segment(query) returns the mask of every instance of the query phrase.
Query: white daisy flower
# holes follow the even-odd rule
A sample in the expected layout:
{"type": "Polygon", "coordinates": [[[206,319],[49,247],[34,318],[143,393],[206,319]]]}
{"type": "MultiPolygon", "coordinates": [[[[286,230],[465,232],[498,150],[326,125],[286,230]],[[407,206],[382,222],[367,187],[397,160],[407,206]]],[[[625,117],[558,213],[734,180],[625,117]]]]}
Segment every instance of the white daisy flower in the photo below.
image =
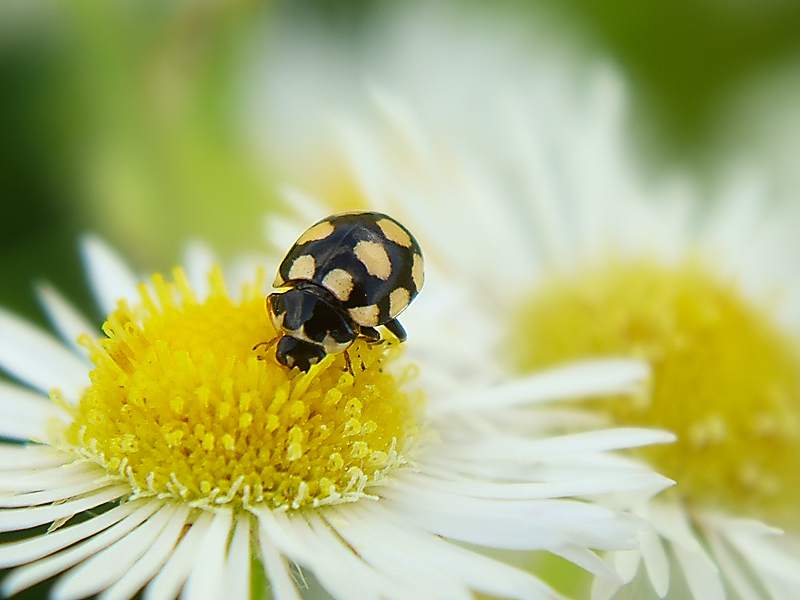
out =
{"type": "MultiPolygon", "coordinates": [[[[799,245],[792,241],[795,219],[770,210],[766,189],[743,169],[732,170],[726,186],[709,202],[682,176],[659,184],[647,182],[629,156],[622,123],[625,117],[624,86],[608,68],[596,69],[592,77],[579,79],[566,60],[541,61],[540,49],[516,46],[459,19],[452,27],[424,12],[408,17],[419,27],[385,31],[365,55],[378,58],[365,66],[366,93],[330,121],[340,152],[329,164],[347,166],[337,178],[308,172],[301,184],[316,191],[334,183],[329,195],[337,202],[343,188],[365,205],[398,214],[437,259],[438,272],[483,311],[470,339],[453,344],[479,353],[471,363],[485,372],[489,363],[518,375],[575,360],[620,353],[648,360],[655,370],[650,394],[583,404],[584,412],[546,422],[548,426],[584,428],[594,415],[613,425],[662,427],[677,432],[679,443],[646,449],[636,455],[679,483],[659,498],[622,495],[615,500],[653,524],[639,534],[639,549],[605,555],[623,582],[632,582],[618,597],[795,599],[800,584],[800,484],[794,474],[800,458],[800,361],[796,337],[800,320],[800,281],[797,274],[799,245]]],[[[315,64],[300,58],[292,66],[300,81],[314,81],[315,64]]],[[[616,594],[620,582],[596,580],[595,598],[608,598],[616,594]]],[[[337,92],[318,89],[304,99],[337,96],[337,92]]],[[[319,53],[331,62],[335,45],[319,53]]],[[[291,128],[289,112],[283,114],[283,127],[291,128]]]]}
{"type": "Polygon", "coordinates": [[[349,371],[342,354],[329,355],[305,373],[280,366],[260,344],[276,335],[265,309],[264,269],[242,268],[235,294],[208,252],[198,246],[188,253],[185,270],[177,267],[169,280],[159,275],[140,282],[119,257],[97,239],[89,238],[83,246],[92,289],[106,318],[101,334],[47,284],[39,288],[41,299],[62,341],[6,312],[0,312],[0,368],[19,382],[0,385],[0,428],[9,442],[0,444],[0,530],[23,532],[22,540],[0,543],[0,568],[17,567],[2,580],[2,593],[9,596],[60,573],[50,597],[63,600],[99,594],[102,599],[128,598],[144,587],[144,598],[249,598],[252,579],[263,569],[272,597],[283,600],[301,597],[305,578],[314,579],[334,598],[470,598],[475,591],[499,597],[552,598],[557,595],[536,577],[474,549],[548,550],[604,577],[616,576],[593,551],[634,548],[635,524],[619,513],[586,500],[631,489],[655,493],[670,482],[609,451],[670,440],[671,435],[635,427],[534,439],[520,435],[525,424],[508,425],[522,406],[637,390],[648,371],[639,361],[617,360],[577,363],[492,388],[458,385],[445,372],[433,377],[425,364],[402,360],[397,342],[368,345],[359,339],[348,351],[357,367],[349,371]],[[28,532],[47,524],[47,532],[28,532]]]}

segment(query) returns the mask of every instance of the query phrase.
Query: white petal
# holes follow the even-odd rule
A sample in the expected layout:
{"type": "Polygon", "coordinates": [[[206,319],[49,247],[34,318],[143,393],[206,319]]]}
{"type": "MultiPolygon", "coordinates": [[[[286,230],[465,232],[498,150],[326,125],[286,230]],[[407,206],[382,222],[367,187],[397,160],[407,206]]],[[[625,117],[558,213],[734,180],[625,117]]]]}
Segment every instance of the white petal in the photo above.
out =
{"type": "Polygon", "coordinates": [[[248,600],[250,596],[251,568],[250,517],[237,515],[235,528],[225,564],[225,572],[224,595],[229,600],[248,600]]]}
{"type": "Polygon", "coordinates": [[[46,436],[47,425],[50,420],[62,417],[60,410],[47,398],[34,392],[0,381],[0,436],[21,440],[28,440],[43,441],[46,436]]]}
{"type": "MultiPolygon", "coordinates": [[[[459,238],[452,242],[452,247],[464,255],[455,264],[455,279],[479,285],[472,293],[478,298],[486,297],[486,305],[491,307],[508,306],[507,291],[491,285],[486,286],[476,273],[493,273],[495,280],[522,281],[534,281],[540,259],[537,241],[530,233],[530,227],[520,219],[520,206],[486,201],[502,194],[506,183],[497,181],[485,174],[481,168],[484,157],[459,150],[457,160],[461,163],[463,188],[457,192],[460,205],[459,210],[442,216],[454,221],[453,226],[438,229],[438,236],[442,236],[442,231],[451,231],[453,236],[459,238]],[[474,240],[491,240],[492,252],[486,252],[486,245],[472,243],[474,240]],[[497,256],[505,257],[500,262],[497,256]]],[[[453,193],[452,188],[443,181],[439,194],[453,193]]],[[[443,238],[441,243],[448,244],[449,239],[443,238]]],[[[442,169],[447,169],[447,164],[441,164],[442,169]]]]}
{"type": "Polygon", "coordinates": [[[725,542],[715,530],[706,530],[706,538],[709,544],[711,552],[719,567],[725,580],[734,590],[742,600],[761,600],[762,596],[744,574],[745,569],[741,558],[735,556],[733,552],[727,546],[725,542]]]}
{"type": "MultiPolygon", "coordinates": [[[[273,212],[267,215],[264,221],[264,228],[265,238],[270,245],[280,253],[286,252],[294,243],[308,226],[323,218],[330,212],[329,208],[310,195],[295,187],[285,185],[280,188],[279,193],[283,198],[287,207],[291,207],[292,214],[287,217],[273,212]]],[[[277,263],[272,267],[277,270],[277,263]]]]}
{"type": "Polygon", "coordinates": [[[376,85],[371,85],[369,90],[371,98],[393,129],[403,140],[416,158],[431,170],[436,166],[433,159],[434,153],[431,143],[430,136],[426,134],[426,130],[419,120],[418,115],[414,114],[410,106],[399,97],[376,85]]]}
{"type": "Polygon", "coordinates": [[[166,561],[178,542],[181,536],[190,512],[189,506],[181,503],[175,512],[150,548],[147,549],[145,553],[121,578],[98,597],[102,600],[126,600],[134,596],[154,575],[166,561]]]}
{"type": "Polygon", "coordinates": [[[664,489],[666,481],[672,486],[672,481],[652,473],[649,467],[623,459],[619,455],[605,454],[564,454],[551,457],[535,455],[529,459],[523,456],[515,462],[509,461],[508,455],[476,460],[472,454],[461,457],[451,457],[437,456],[432,452],[427,452],[420,460],[425,460],[421,467],[424,472],[457,473],[485,480],[501,480],[524,483],[534,482],[568,482],[585,479],[590,480],[605,477],[609,479],[623,481],[641,476],[653,478],[654,485],[660,483],[656,489],[664,489]]]}
{"type": "Polygon", "coordinates": [[[649,369],[644,362],[622,359],[606,359],[589,361],[552,369],[521,378],[497,387],[472,393],[464,393],[431,403],[430,410],[433,415],[444,413],[477,410],[496,411],[501,408],[614,394],[627,394],[638,390],[642,383],[651,374],[649,369]]]}
{"type": "Polygon", "coordinates": [[[311,535],[306,539],[321,550],[327,549],[328,560],[317,562],[315,573],[326,588],[334,594],[344,598],[347,594],[348,581],[359,581],[364,598],[392,598],[400,600],[410,597],[432,600],[438,596],[438,590],[426,590],[412,584],[407,576],[395,579],[374,566],[364,561],[362,556],[356,552],[347,544],[343,544],[341,538],[333,532],[329,524],[317,515],[309,515],[310,529],[300,520],[293,520],[299,531],[308,531],[311,535]],[[345,567],[342,573],[337,568],[337,562],[345,567]]]}
{"type": "Polygon", "coordinates": [[[55,388],[61,391],[67,400],[76,401],[80,394],[89,384],[87,365],[82,359],[68,350],[47,333],[0,309],[0,368],[19,380],[47,394],[55,388]]]}
{"type": "MultiPolygon", "coordinates": [[[[292,246],[302,232],[304,226],[298,219],[282,217],[280,215],[270,214],[265,220],[264,228],[266,233],[265,238],[280,251],[285,251],[292,247],[292,246]]],[[[308,224],[313,223],[316,219],[312,219],[305,222],[308,224]]],[[[273,274],[268,272],[268,277],[273,274]]],[[[277,269],[277,263],[274,268],[277,269]]],[[[269,283],[273,283],[270,279],[269,283]]]]}
{"type": "Polygon", "coordinates": [[[800,584],[800,571],[796,570],[800,562],[798,558],[782,549],[768,539],[760,539],[754,538],[747,541],[746,547],[741,540],[732,541],[740,552],[746,550],[747,557],[758,566],[757,571],[763,570],[769,572],[788,574],[800,584]]]}
{"type": "Polygon", "coordinates": [[[343,510],[344,521],[335,521],[335,526],[345,528],[350,521],[360,525],[364,534],[373,535],[379,543],[392,544],[406,551],[415,553],[435,568],[448,573],[461,580],[472,589],[500,598],[551,599],[558,596],[540,580],[528,573],[446,541],[440,538],[421,531],[379,503],[365,505],[358,510],[343,510]]]}
{"type": "Polygon", "coordinates": [[[208,297],[209,290],[209,282],[208,277],[214,265],[218,264],[218,260],[209,246],[201,241],[193,241],[186,245],[183,252],[183,262],[189,284],[200,302],[208,297]]]}
{"type": "Polygon", "coordinates": [[[260,270],[264,270],[266,277],[269,278],[262,282],[262,287],[258,291],[259,295],[266,297],[269,287],[272,282],[271,276],[272,276],[271,270],[276,267],[276,262],[261,255],[253,254],[238,256],[235,260],[229,262],[224,272],[226,285],[226,289],[231,291],[231,296],[237,300],[241,298],[244,290],[252,289],[254,281],[253,274],[260,270]]]}
{"type": "Polygon", "coordinates": [[[354,554],[352,550],[332,535],[325,525],[314,519],[314,528],[300,516],[283,519],[284,515],[276,515],[278,521],[282,521],[288,532],[304,546],[308,562],[303,565],[312,571],[322,586],[335,598],[346,598],[354,600],[373,600],[402,598],[402,591],[399,585],[384,580],[372,569],[354,554]],[[352,585],[357,580],[358,586],[352,585]]]}
{"type": "MultiPolygon", "coordinates": [[[[558,498],[602,494],[651,488],[659,476],[639,471],[629,473],[627,477],[609,477],[601,472],[586,478],[554,482],[518,483],[500,483],[460,477],[455,471],[448,476],[443,476],[442,472],[433,471],[437,476],[430,477],[415,473],[406,473],[397,475],[397,481],[406,483],[410,486],[421,486],[442,492],[463,496],[491,499],[505,499],[510,500],[558,498]]],[[[431,472],[422,465],[423,472],[431,472]]]]}
{"type": "Polygon", "coordinates": [[[552,137],[542,122],[538,119],[531,118],[531,112],[522,98],[514,98],[519,101],[508,107],[507,115],[515,121],[509,126],[510,140],[514,145],[513,156],[518,158],[518,164],[523,167],[517,169],[522,179],[523,192],[530,201],[529,208],[533,221],[538,223],[537,231],[540,236],[546,257],[561,266],[570,261],[574,253],[572,246],[572,237],[569,233],[569,220],[564,217],[564,209],[569,192],[565,189],[564,178],[559,176],[559,170],[551,168],[552,149],[548,147],[548,139],[552,137]]]}
{"type": "Polygon", "coordinates": [[[99,505],[116,499],[130,492],[130,488],[125,485],[116,485],[99,491],[91,495],[59,504],[39,507],[0,510],[0,531],[12,531],[24,529],[41,525],[72,516],[99,505]]]}
{"type": "Polygon", "coordinates": [[[588,572],[603,578],[618,582],[619,578],[617,574],[603,559],[593,552],[585,547],[571,544],[554,548],[550,548],[550,552],[567,560],[578,566],[588,572]]]}
{"type": "Polygon", "coordinates": [[[139,300],[137,286],[138,278],[123,259],[103,241],[97,237],[89,235],[83,238],[81,248],[90,285],[97,303],[103,314],[109,314],[114,311],[121,300],[126,300],[130,306],[136,305],[139,300]]]}
{"type": "Polygon", "coordinates": [[[626,584],[632,581],[638,571],[642,561],[642,556],[639,549],[634,550],[612,552],[614,569],[619,576],[622,583],[626,584]]]}
{"type": "MultiPolygon", "coordinates": [[[[325,217],[329,210],[325,204],[317,199],[307,194],[300,189],[288,186],[282,186],[279,192],[286,202],[286,205],[291,207],[298,220],[301,224],[299,229],[295,233],[292,243],[300,236],[303,231],[304,224],[310,224],[325,217]]],[[[288,250],[289,245],[285,246],[288,250]]]]}
{"type": "Polygon", "coordinates": [[[10,595],[46,579],[77,564],[118,540],[134,529],[160,507],[161,503],[152,501],[145,501],[136,505],[136,510],[109,528],[79,544],[66,549],[58,553],[28,565],[15,569],[2,581],[2,590],[4,594],[10,595]]]}
{"type": "Polygon", "coordinates": [[[620,580],[614,580],[609,578],[599,577],[595,577],[592,582],[591,593],[591,600],[611,600],[615,595],[621,586],[620,580]]]}
{"type": "Polygon", "coordinates": [[[222,597],[224,579],[225,553],[232,525],[232,509],[221,509],[214,516],[212,523],[199,545],[199,554],[181,594],[181,599],[192,600],[215,600],[222,597]]]}
{"type": "Polygon", "coordinates": [[[69,546],[81,540],[91,536],[123,519],[140,506],[141,502],[129,502],[120,505],[92,518],[75,525],[60,528],[52,532],[21,540],[0,545],[0,569],[28,563],[69,546]]]}
{"type": "Polygon", "coordinates": [[[690,590],[696,600],[725,600],[726,596],[717,568],[705,553],[692,552],[678,545],[673,545],[673,550],[680,564],[690,590]]]}
{"type": "Polygon", "coordinates": [[[549,549],[582,540],[603,549],[622,549],[632,547],[633,528],[630,523],[617,517],[615,513],[591,504],[567,500],[533,501],[500,501],[460,497],[418,489],[410,490],[388,487],[381,492],[385,498],[398,503],[397,510],[424,530],[457,540],[484,546],[520,550],[534,550],[549,549]]]}
{"type": "Polygon", "coordinates": [[[753,519],[733,518],[716,514],[712,516],[704,516],[704,521],[712,523],[714,527],[720,531],[724,531],[726,536],[740,538],[743,540],[753,537],[776,536],[783,536],[785,532],[781,529],[767,524],[761,521],[753,519]]]}
{"type": "Polygon", "coordinates": [[[361,521],[327,514],[327,521],[336,531],[364,560],[389,578],[400,581],[407,580],[407,593],[409,598],[430,595],[430,590],[436,590],[440,598],[471,600],[473,595],[463,578],[443,570],[429,558],[428,553],[419,547],[410,545],[397,537],[387,538],[371,527],[363,525],[361,521]]]}
{"type": "Polygon", "coordinates": [[[649,520],[660,535],[674,544],[682,547],[688,551],[700,554],[704,557],[706,561],[710,561],[703,551],[690,525],[683,507],[680,503],[654,502],[648,506],[650,514],[649,520]]]}
{"type": "Polygon", "coordinates": [[[797,595],[798,585],[794,577],[786,578],[782,576],[774,574],[768,577],[763,577],[763,582],[770,600],[797,600],[797,595]]]}
{"type": "Polygon", "coordinates": [[[362,195],[367,201],[368,205],[381,209],[382,199],[387,196],[382,192],[386,187],[385,169],[380,168],[380,154],[376,149],[374,143],[363,133],[361,129],[345,117],[338,116],[331,120],[331,127],[336,133],[347,159],[348,164],[354,173],[362,195]]]}
{"type": "Polygon", "coordinates": [[[658,533],[663,537],[671,542],[673,551],[681,567],[690,590],[698,600],[724,600],[725,594],[717,567],[702,547],[693,531],[687,515],[683,507],[678,503],[657,502],[646,506],[650,513],[650,520],[658,533]]]}
{"type": "Polygon", "coordinates": [[[73,461],[75,457],[46,445],[32,444],[18,445],[0,444],[0,477],[16,470],[28,471],[32,469],[39,469],[61,466],[73,461]]]}
{"type": "Polygon", "coordinates": [[[296,562],[305,564],[313,560],[313,557],[309,555],[304,545],[291,533],[291,529],[287,526],[285,517],[279,520],[277,513],[264,507],[254,507],[250,509],[257,517],[262,533],[261,537],[265,537],[278,548],[281,553],[287,556],[296,562]]]}
{"type": "Polygon", "coordinates": [[[264,528],[259,528],[259,545],[264,566],[269,582],[271,592],[274,600],[301,600],[301,596],[294,581],[293,581],[285,560],[275,545],[271,541],[269,535],[264,528]]]}
{"type": "Polygon", "coordinates": [[[34,492],[18,494],[0,494],[0,508],[8,508],[29,507],[67,500],[98,489],[99,485],[95,477],[63,487],[57,487],[34,492]]]}
{"type": "Polygon", "coordinates": [[[670,569],[669,560],[666,554],[661,538],[651,529],[647,528],[642,530],[639,535],[641,553],[652,585],[657,595],[662,598],[666,596],[669,588],[670,576],[670,569]]]}
{"type": "Polygon", "coordinates": [[[87,351],[76,342],[81,336],[98,337],[100,333],[98,328],[94,326],[63,297],[57,290],[47,283],[40,283],[36,287],[39,299],[46,311],[52,324],[63,340],[70,345],[79,354],[86,356],[87,351]]]}
{"type": "Polygon", "coordinates": [[[493,413],[482,413],[481,417],[490,423],[497,429],[511,433],[534,437],[542,437],[548,435],[553,435],[553,431],[586,431],[609,427],[609,420],[600,413],[594,413],[570,405],[537,407],[534,411],[525,407],[513,408],[493,413]]]}
{"type": "Polygon", "coordinates": [[[769,200],[769,193],[765,188],[764,182],[749,173],[744,177],[738,176],[730,182],[728,193],[723,193],[726,202],[719,204],[713,218],[707,220],[707,224],[702,232],[704,244],[713,249],[721,249],[723,256],[734,256],[740,261],[742,248],[751,248],[757,223],[763,222],[766,207],[769,200]]]}
{"type": "Polygon", "coordinates": [[[76,600],[98,593],[119,579],[147,549],[155,540],[173,513],[174,507],[167,505],[157,509],[154,514],[124,537],[89,558],[63,575],[52,588],[51,593],[53,600],[76,600]]]}
{"type": "Polygon", "coordinates": [[[148,584],[143,593],[143,597],[147,600],[174,600],[190,573],[196,557],[200,550],[199,545],[211,525],[212,517],[209,513],[203,511],[182,539],[170,556],[163,568],[153,580],[148,584]]]}
{"type": "Polygon", "coordinates": [[[98,489],[106,484],[106,476],[104,471],[95,464],[70,462],[70,464],[59,465],[49,468],[28,470],[23,472],[11,471],[0,472],[0,492],[6,496],[16,493],[25,493],[64,487],[81,482],[96,481],[98,489]]]}
{"type": "Polygon", "coordinates": [[[749,565],[750,569],[765,587],[774,599],[795,599],[797,589],[800,589],[800,562],[796,550],[784,547],[780,542],[787,541],[763,531],[770,529],[763,525],[760,531],[754,526],[754,534],[748,535],[740,531],[734,532],[725,532],[729,541],[749,565]]]}
{"type": "Polygon", "coordinates": [[[609,451],[636,447],[659,443],[666,443],[674,441],[675,437],[672,433],[658,430],[635,428],[617,428],[536,439],[503,435],[492,437],[484,435],[460,444],[449,442],[436,448],[436,454],[463,459],[480,460],[502,459],[512,456],[519,461],[526,461],[546,459],[559,455],[609,451]]]}
{"type": "Polygon", "coordinates": [[[544,455],[566,452],[580,453],[587,452],[600,452],[646,446],[656,444],[671,443],[675,441],[676,437],[672,432],[662,430],[630,427],[623,427],[547,438],[536,442],[544,455]]]}

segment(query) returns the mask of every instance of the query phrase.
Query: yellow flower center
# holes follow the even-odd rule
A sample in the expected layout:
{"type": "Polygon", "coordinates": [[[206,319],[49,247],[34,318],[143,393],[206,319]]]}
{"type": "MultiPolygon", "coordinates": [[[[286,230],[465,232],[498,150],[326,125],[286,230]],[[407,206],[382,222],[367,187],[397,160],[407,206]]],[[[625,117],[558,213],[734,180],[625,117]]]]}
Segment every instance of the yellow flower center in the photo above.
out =
{"type": "Polygon", "coordinates": [[[795,474],[800,458],[800,356],[795,341],[778,328],[768,306],[757,306],[745,299],[734,283],[722,279],[699,261],[688,259],[672,268],[647,260],[628,262],[613,260],[572,275],[551,275],[520,309],[511,332],[513,356],[518,368],[525,371],[578,358],[621,354],[647,359],[654,370],[651,393],[636,401],[620,397],[591,406],[607,411],[616,424],[655,426],[672,430],[680,437],[676,444],[647,448],[642,451],[658,470],[679,482],[674,492],[696,506],[719,507],[786,526],[799,526],[800,480],[795,474]]]}
{"type": "Polygon", "coordinates": [[[174,272],[174,284],[154,275],[151,287],[140,286],[141,304],[132,308],[121,302],[102,328],[107,337],[97,341],[84,339],[92,361],[91,382],[74,411],[74,421],[64,433],[62,443],[105,468],[110,475],[130,481],[133,497],[151,495],[177,498],[202,508],[227,503],[247,506],[262,502],[273,508],[297,508],[352,501],[369,494],[369,487],[383,481],[392,470],[406,463],[418,433],[417,417],[422,403],[418,395],[401,392],[399,386],[411,373],[411,366],[397,378],[386,371],[400,350],[394,342],[369,345],[359,339],[348,351],[353,373],[349,371],[342,354],[330,355],[306,373],[287,369],[275,361],[273,348],[253,347],[276,337],[265,308],[262,275],[244,288],[240,302],[229,299],[218,269],[211,273],[209,297],[198,302],[181,271],[174,272]]]}

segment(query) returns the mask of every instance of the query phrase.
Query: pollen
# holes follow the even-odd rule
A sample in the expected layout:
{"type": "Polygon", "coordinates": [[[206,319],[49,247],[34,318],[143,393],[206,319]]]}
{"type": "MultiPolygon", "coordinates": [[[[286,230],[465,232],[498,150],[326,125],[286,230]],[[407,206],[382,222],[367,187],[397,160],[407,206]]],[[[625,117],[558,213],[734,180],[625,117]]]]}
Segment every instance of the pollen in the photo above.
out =
{"type": "Polygon", "coordinates": [[[366,497],[395,470],[409,464],[418,435],[418,418],[423,400],[418,392],[401,390],[412,369],[391,374],[400,350],[395,343],[368,344],[359,339],[349,349],[351,368],[341,354],[329,355],[305,373],[278,365],[268,343],[276,334],[264,307],[263,274],[259,273],[235,302],[229,296],[218,268],[209,275],[209,294],[199,301],[179,269],[170,282],[158,275],[139,287],[140,301],[133,307],[122,301],[103,326],[103,339],[81,339],[94,366],[90,374],[91,384],[73,410],[74,420],[61,435],[61,445],[104,467],[109,475],[131,483],[131,497],[150,496],[178,499],[203,509],[226,504],[247,507],[262,503],[271,508],[292,510],[357,500],[366,497]]]}
{"type": "Polygon", "coordinates": [[[746,297],[733,281],[724,278],[696,258],[688,258],[673,267],[651,260],[623,261],[616,258],[570,275],[551,275],[519,307],[510,346],[517,369],[528,371],[575,359],[623,354],[648,360],[654,370],[650,389],[638,399],[617,398],[592,401],[591,407],[604,412],[617,425],[652,426],[673,430],[679,437],[675,444],[643,449],[642,453],[659,471],[679,482],[672,491],[692,506],[724,509],[796,530],[800,524],[800,480],[794,475],[800,460],[800,355],[796,340],[776,321],[774,306],[757,303],[746,297]]]}

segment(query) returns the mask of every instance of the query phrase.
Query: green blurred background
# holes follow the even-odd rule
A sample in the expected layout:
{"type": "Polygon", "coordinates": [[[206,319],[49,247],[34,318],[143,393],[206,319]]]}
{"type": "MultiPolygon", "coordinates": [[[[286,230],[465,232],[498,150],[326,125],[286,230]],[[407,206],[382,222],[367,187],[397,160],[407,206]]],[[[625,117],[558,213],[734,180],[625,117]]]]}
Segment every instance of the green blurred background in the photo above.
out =
{"type": "MultiPolygon", "coordinates": [[[[346,39],[367,31],[382,1],[229,1],[109,0],[3,0],[0,7],[0,304],[41,322],[31,291],[31,280],[49,279],[87,310],[91,308],[81,272],[76,242],[81,233],[96,230],[124,252],[138,269],[165,269],[177,258],[181,242],[190,235],[206,238],[224,255],[260,247],[259,217],[266,211],[278,209],[275,169],[248,149],[239,113],[248,54],[288,17],[314,19],[322,29],[346,39]]],[[[737,126],[770,110],[768,99],[748,104],[746,91],[765,77],[774,88],[782,76],[788,83],[800,62],[800,4],[794,0],[617,0],[503,0],[490,3],[461,2],[511,14],[511,18],[536,30],[544,19],[583,44],[584,53],[610,57],[630,83],[635,131],[652,164],[679,165],[703,178],[735,144],[746,144],[746,133],[738,134],[737,126]]]]}

